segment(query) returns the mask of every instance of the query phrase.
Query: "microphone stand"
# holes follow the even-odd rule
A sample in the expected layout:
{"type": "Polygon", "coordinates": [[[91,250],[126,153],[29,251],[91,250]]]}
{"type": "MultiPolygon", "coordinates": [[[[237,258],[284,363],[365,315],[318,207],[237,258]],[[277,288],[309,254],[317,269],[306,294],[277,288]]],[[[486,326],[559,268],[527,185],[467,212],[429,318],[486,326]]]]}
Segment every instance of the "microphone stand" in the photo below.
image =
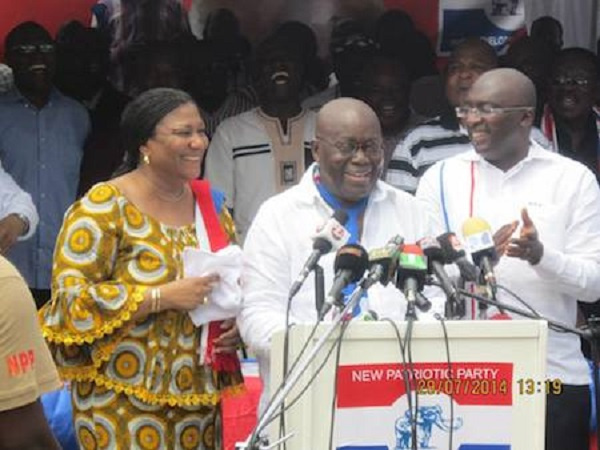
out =
{"type": "Polygon", "coordinates": [[[324,276],[323,267],[317,264],[314,269],[315,279],[314,277],[315,285],[315,298],[317,315],[318,317],[324,305],[325,299],[324,276]]]}
{"type": "Polygon", "coordinates": [[[553,329],[574,334],[589,341],[592,349],[593,366],[593,383],[595,392],[596,412],[596,434],[597,442],[600,443],[600,416],[599,412],[600,400],[600,376],[598,370],[598,366],[600,363],[600,319],[595,317],[589,319],[585,330],[569,326],[559,322],[554,321],[528,311],[517,308],[495,300],[491,300],[485,297],[471,293],[465,290],[459,289],[459,293],[466,296],[474,298],[476,301],[485,303],[489,305],[504,309],[524,317],[530,318],[536,320],[545,320],[553,329]]]}
{"type": "Polygon", "coordinates": [[[476,301],[484,303],[489,306],[494,306],[500,309],[501,308],[521,316],[535,320],[542,320],[547,322],[551,328],[565,332],[572,333],[589,340],[591,336],[590,332],[566,325],[562,323],[548,319],[542,316],[520,308],[512,306],[496,300],[492,300],[484,296],[472,293],[462,289],[458,289],[460,294],[475,299],[476,301]]]}
{"type": "MultiPolygon", "coordinates": [[[[272,447],[262,439],[261,443],[260,433],[270,424],[272,418],[281,407],[287,396],[298,382],[325,345],[328,339],[346,318],[353,309],[368,287],[360,283],[350,296],[349,300],[340,313],[334,319],[310,351],[295,366],[284,380],[269,403],[267,410],[263,413],[249,438],[244,442],[235,444],[236,450],[266,450],[272,447]]],[[[282,439],[286,440],[293,436],[292,432],[282,439]]]]}

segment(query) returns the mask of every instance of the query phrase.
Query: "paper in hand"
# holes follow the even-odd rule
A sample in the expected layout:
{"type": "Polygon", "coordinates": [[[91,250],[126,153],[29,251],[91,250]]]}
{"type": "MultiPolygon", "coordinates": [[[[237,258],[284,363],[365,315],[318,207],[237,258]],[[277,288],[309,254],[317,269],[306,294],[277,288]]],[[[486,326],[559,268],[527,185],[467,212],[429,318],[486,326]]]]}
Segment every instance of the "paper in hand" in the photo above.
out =
{"type": "Polygon", "coordinates": [[[242,249],[236,245],[231,245],[215,253],[191,247],[185,248],[183,252],[184,277],[205,276],[212,274],[219,274],[220,280],[210,295],[208,303],[200,306],[189,312],[191,319],[197,327],[212,321],[228,319],[236,316],[241,306],[241,288],[239,283],[242,266],[242,249]]]}

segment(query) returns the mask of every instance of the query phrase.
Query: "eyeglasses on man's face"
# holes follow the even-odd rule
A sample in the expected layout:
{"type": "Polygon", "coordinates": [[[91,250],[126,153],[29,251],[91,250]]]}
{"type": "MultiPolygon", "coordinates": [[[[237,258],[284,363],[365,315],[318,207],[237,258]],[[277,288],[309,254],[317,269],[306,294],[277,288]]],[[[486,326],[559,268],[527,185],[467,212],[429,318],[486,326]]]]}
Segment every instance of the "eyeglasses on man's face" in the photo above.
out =
{"type": "Polygon", "coordinates": [[[24,55],[29,55],[37,52],[38,53],[47,54],[55,52],[55,45],[51,43],[42,43],[40,44],[24,44],[18,45],[11,47],[11,51],[17,54],[24,55]]]}
{"type": "Polygon", "coordinates": [[[533,107],[526,106],[501,107],[485,104],[481,105],[473,106],[460,106],[455,108],[455,111],[458,118],[465,118],[472,114],[477,117],[487,118],[506,113],[524,111],[533,111],[533,107]]]}
{"type": "Polygon", "coordinates": [[[339,154],[345,157],[352,157],[356,155],[359,149],[362,149],[365,155],[369,157],[375,157],[380,155],[383,150],[381,141],[376,139],[369,139],[361,142],[357,140],[351,139],[336,142],[332,142],[321,137],[316,137],[316,141],[321,141],[332,147],[336,148],[339,154]]]}
{"type": "Polygon", "coordinates": [[[592,80],[588,78],[579,76],[580,77],[573,77],[559,76],[552,79],[551,82],[552,86],[557,87],[561,87],[570,86],[578,88],[586,88],[592,85],[592,80]]]}

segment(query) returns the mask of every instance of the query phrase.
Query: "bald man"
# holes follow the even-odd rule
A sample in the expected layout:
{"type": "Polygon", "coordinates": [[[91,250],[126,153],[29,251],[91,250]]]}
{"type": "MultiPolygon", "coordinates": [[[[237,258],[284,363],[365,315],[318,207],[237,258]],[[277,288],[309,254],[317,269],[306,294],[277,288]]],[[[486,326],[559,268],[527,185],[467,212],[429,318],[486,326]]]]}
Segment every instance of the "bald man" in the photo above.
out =
{"type": "MultiPolygon", "coordinates": [[[[474,83],[461,107],[457,111],[475,149],[436,164],[423,176],[416,196],[425,203],[438,223],[438,231],[459,231],[468,217],[479,217],[487,221],[495,232],[494,239],[500,259],[495,268],[498,283],[512,290],[542,316],[575,327],[577,300],[592,302],[600,297],[600,190],[593,174],[582,164],[543,149],[529,139],[536,99],[534,85],[525,75],[513,69],[497,69],[485,73],[474,83]]],[[[587,450],[589,431],[589,372],[580,350],[579,336],[551,331],[548,338],[547,357],[547,378],[562,380],[562,395],[548,395],[547,402],[546,449],[587,450]]],[[[502,291],[498,291],[498,300],[523,307],[502,291]]]]}
{"type": "MultiPolygon", "coordinates": [[[[239,326],[244,340],[258,356],[260,371],[266,387],[264,398],[268,395],[268,377],[271,337],[277,331],[284,329],[288,292],[312,251],[312,237],[319,226],[326,222],[335,210],[345,210],[349,217],[346,228],[351,234],[350,242],[358,243],[368,250],[384,246],[391,237],[398,234],[413,243],[424,236],[431,234],[430,221],[422,208],[413,197],[379,180],[383,157],[381,129],[376,114],[367,104],[355,99],[340,98],[327,103],[317,116],[316,135],[312,148],[315,163],[308,168],[298,185],[264,202],[250,228],[244,245],[245,263],[243,274],[244,306],[239,318],[239,326]]],[[[380,317],[404,318],[404,302],[399,291],[391,283],[385,288],[378,284],[370,289],[359,314],[372,310],[380,317]]],[[[314,323],[317,319],[314,290],[314,280],[311,274],[291,304],[291,323],[314,323]]],[[[329,292],[334,278],[333,264],[335,253],[321,257],[320,264],[324,270],[325,292],[329,292]]]]}
{"type": "MultiPolygon", "coordinates": [[[[456,116],[455,108],[463,104],[472,85],[483,74],[497,67],[498,62],[495,50],[486,41],[476,37],[472,37],[460,43],[452,52],[445,70],[445,90],[447,105],[439,116],[429,120],[412,130],[396,148],[392,156],[385,179],[390,184],[411,193],[415,193],[420,179],[427,169],[440,160],[471,150],[470,142],[466,131],[456,116]]],[[[533,127],[531,138],[545,147],[551,146],[539,129],[533,127]]]]}

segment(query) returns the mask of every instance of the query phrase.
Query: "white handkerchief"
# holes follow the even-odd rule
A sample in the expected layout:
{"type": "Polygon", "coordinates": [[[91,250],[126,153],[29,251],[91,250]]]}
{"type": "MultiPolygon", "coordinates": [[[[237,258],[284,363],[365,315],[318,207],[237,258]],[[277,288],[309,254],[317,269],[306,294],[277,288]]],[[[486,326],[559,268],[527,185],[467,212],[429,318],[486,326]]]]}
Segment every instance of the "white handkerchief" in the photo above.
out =
{"type": "Polygon", "coordinates": [[[189,313],[194,325],[200,326],[211,321],[228,319],[236,316],[241,306],[241,288],[239,283],[242,266],[242,249],[236,245],[231,245],[215,253],[208,252],[208,251],[190,247],[185,248],[183,253],[184,277],[205,276],[212,274],[220,275],[220,280],[210,295],[208,303],[197,307],[189,313]]]}

